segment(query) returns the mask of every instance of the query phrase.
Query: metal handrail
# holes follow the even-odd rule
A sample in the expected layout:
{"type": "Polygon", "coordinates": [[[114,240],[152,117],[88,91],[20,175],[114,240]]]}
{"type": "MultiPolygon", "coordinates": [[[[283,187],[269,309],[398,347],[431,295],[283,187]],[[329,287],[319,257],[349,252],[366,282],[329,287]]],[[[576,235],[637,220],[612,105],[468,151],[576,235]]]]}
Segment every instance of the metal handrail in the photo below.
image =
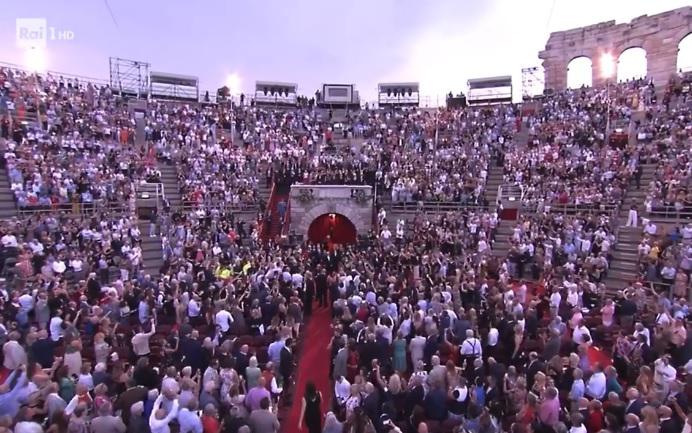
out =
{"type": "Polygon", "coordinates": [[[218,209],[227,210],[238,212],[249,211],[253,211],[257,210],[258,203],[240,203],[234,204],[227,202],[221,202],[217,204],[201,203],[194,202],[185,200],[187,201],[183,201],[180,208],[184,211],[199,210],[214,210],[218,209]]]}
{"type": "Polygon", "coordinates": [[[68,213],[74,215],[83,215],[106,211],[125,212],[130,212],[130,207],[119,202],[107,203],[102,198],[89,203],[77,202],[79,203],[64,203],[48,206],[40,206],[18,208],[17,211],[19,217],[30,215],[49,213],[68,213]],[[78,212],[73,212],[76,204],[78,208],[78,212]]]}
{"type": "Polygon", "coordinates": [[[489,206],[470,204],[465,204],[454,202],[421,201],[420,201],[419,202],[401,203],[381,203],[385,205],[389,204],[389,209],[391,212],[402,213],[433,212],[460,211],[461,210],[487,210],[489,206]]]}
{"type": "Polygon", "coordinates": [[[660,208],[653,207],[651,212],[645,214],[654,218],[658,217],[678,221],[692,219],[692,212],[684,209],[681,211],[677,211],[673,206],[667,206],[662,209],[660,208]]]}

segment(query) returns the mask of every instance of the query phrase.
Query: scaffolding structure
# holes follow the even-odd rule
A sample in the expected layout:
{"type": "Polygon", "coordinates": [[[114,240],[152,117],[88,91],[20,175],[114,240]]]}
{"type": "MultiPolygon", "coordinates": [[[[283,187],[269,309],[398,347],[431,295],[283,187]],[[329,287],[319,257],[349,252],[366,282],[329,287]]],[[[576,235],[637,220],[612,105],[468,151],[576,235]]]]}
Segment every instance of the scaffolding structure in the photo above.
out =
{"type": "Polygon", "coordinates": [[[542,96],[545,88],[544,68],[539,66],[533,66],[535,67],[522,68],[522,99],[525,100],[534,98],[538,96],[542,96]]]}
{"type": "Polygon", "coordinates": [[[143,98],[147,97],[149,90],[150,71],[149,70],[150,64],[145,62],[131,60],[114,57],[109,57],[110,71],[110,85],[113,90],[123,95],[133,96],[139,98],[143,98]]]}

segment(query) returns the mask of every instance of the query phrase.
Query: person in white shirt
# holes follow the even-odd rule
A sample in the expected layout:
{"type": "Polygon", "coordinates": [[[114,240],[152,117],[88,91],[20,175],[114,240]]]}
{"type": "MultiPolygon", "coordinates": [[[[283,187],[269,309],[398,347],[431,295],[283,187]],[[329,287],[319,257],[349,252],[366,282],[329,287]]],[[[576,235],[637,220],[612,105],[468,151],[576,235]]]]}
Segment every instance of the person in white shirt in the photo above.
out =
{"type": "Polygon", "coordinates": [[[466,330],[466,339],[462,343],[460,349],[460,353],[462,356],[473,357],[482,357],[482,347],[481,343],[479,339],[475,338],[473,330],[466,330]]]}
{"type": "Polygon", "coordinates": [[[337,401],[340,405],[345,403],[348,399],[350,395],[351,391],[351,385],[346,378],[340,377],[335,381],[334,390],[334,394],[337,401]]]}
{"type": "Polygon", "coordinates": [[[594,372],[589,379],[586,385],[586,394],[592,398],[600,400],[605,396],[606,392],[606,377],[600,364],[596,364],[594,368],[594,372]]]}
{"type": "Polygon", "coordinates": [[[66,270],[67,268],[64,261],[61,259],[58,259],[54,260],[51,266],[52,270],[57,274],[63,274],[66,270]]]}
{"type": "Polygon", "coordinates": [[[657,231],[657,227],[656,224],[651,221],[649,221],[644,228],[644,233],[645,233],[651,236],[655,236],[657,231]]]}
{"type": "Polygon", "coordinates": [[[303,275],[299,273],[295,273],[291,275],[291,282],[294,289],[300,289],[303,287],[304,279],[303,275]]]}
{"type": "Polygon", "coordinates": [[[628,218],[626,223],[626,227],[635,227],[636,229],[638,222],[638,216],[637,207],[633,205],[630,209],[628,214],[628,218]]]}
{"type": "Polygon", "coordinates": [[[658,391],[664,396],[667,396],[670,390],[671,383],[676,380],[677,373],[676,369],[670,363],[669,355],[664,355],[664,356],[656,360],[654,364],[654,382],[658,391]]]}
{"type": "Polygon", "coordinates": [[[640,334],[645,336],[647,345],[650,346],[651,344],[650,337],[650,333],[649,329],[644,326],[641,322],[637,322],[635,325],[635,332],[634,330],[633,335],[637,340],[640,334]]]}
{"type": "Polygon", "coordinates": [[[133,351],[138,357],[148,356],[151,352],[150,348],[149,343],[150,338],[155,334],[155,323],[152,319],[151,324],[151,328],[149,332],[145,332],[143,329],[132,337],[131,342],[133,351]]]}
{"type": "Polygon", "coordinates": [[[193,323],[200,317],[201,312],[201,308],[199,304],[199,297],[197,294],[193,294],[188,304],[188,316],[193,323]]]}
{"type": "Polygon", "coordinates": [[[226,310],[221,308],[215,315],[215,321],[216,325],[220,327],[221,331],[225,334],[229,331],[231,323],[233,323],[233,318],[230,312],[226,310]]]}
{"type": "Polygon", "coordinates": [[[171,409],[167,414],[165,409],[161,408],[162,401],[164,397],[161,393],[155,401],[149,419],[149,425],[152,433],[170,433],[169,423],[177,416],[179,403],[177,398],[173,400],[171,409]]]}
{"type": "Polygon", "coordinates": [[[13,234],[9,233],[0,238],[0,242],[4,247],[9,248],[16,248],[18,245],[16,237],[13,234]]]}
{"type": "Polygon", "coordinates": [[[560,305],[561,301],[562,298],[558,288],[554,288],[552,293],[550,297],[550,308],[552,309],[559,310],[560,305]]]}
{"type": "Polygon", "coordinates": [[[391,231],[385,226],[385,227],[381,232],[380,237],[385,243],[389,243],[390,239],[391,239],[392,235],[391,231]]]}
{"type": "Polygon", "coordinates": [[[79,258],[77,257],[70,260],[69,264],[73,271],[77,273],[82,271],[83,269],[83,261],[79,258]]]}
{"type": "Polygon", "coordinates": [[[580,345],[584,343],[589,343],[592,341],[590,331],[584,324],[583,321],[580,321],[577,326],[574,330],[572,335],[573,343],[577,345],[580,345]]]}
{"type": "Polygon", "coordinates": [[[59,341],[63,336],[63,328],[62,330],[63,319],[60,317],[62,313],[59,309],[56,313],[56,315],[51,318],[49,324],[50,338],[55,342],[59,341]]]}

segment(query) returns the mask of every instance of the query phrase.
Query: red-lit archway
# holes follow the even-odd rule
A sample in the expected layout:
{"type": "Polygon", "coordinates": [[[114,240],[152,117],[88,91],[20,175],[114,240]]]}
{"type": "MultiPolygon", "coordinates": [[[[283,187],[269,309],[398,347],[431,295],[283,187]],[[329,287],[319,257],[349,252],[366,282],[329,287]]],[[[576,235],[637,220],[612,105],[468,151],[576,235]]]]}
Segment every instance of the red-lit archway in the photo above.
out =
{"type": "Polygon", "coordinates": [[[329,214],[324,214],[316,218],[310,225],[308,231],[308,238],[310,242],[316,243],[349,244],[354,244],[356,241],[357,232],[354,224],[345,216],[340,214],[331,213],[329,214]]]}

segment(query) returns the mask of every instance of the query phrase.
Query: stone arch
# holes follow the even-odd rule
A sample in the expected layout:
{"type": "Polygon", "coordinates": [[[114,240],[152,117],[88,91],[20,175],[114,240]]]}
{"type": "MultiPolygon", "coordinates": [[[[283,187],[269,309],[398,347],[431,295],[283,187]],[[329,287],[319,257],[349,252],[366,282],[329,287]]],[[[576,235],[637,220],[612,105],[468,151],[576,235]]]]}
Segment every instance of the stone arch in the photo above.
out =
{"type": "Polygon", "coordinates": [[[590,56],[580,55],[571,59],[567,64],[567,88],[578,88],[585,86],[590,87],[592,84],[592,76],[593,62],[590,56]]]}
{"type": "Polygon", "coordinates": [[[321,243],[328,240],[336,244],[355,244],[357,240],[357,229],[351,220],[341,214],[333,213],[329,214],[324,214],[318,217],[311,222],[308,229],[307,237],[310,242],[317,243],[321,243]]]}
{"type": "Polygon", "coordinates": [[[645,48],[641,46],[631,46],[621,51],[617,58],[616,78],[618,82],[627,81],[633,79],[646,78],[648,67],[647,52],[645,48]]]}
{"type": "Polygon", "coordinates": [[[692,71],[692,32],[688,32],[682,37],[681,37],[678,43],[678,47],[676,63],[676,70],[678,71],[682,70],[683,72],[692,71]]]}
{"type": "Polygon", "coordinates": [[[322,201],[318,203],[305,212],[296,226],[306,238],[310,225],[314,220],[323,215],[333,213],[342,215],[352,222],[356,229],[357,233],[366,233],[369,229],[368,225],[355,205],[349,203],[345,204],[331,201],[322,201]]]}
{"type": "MultiPolygon", "coordinates": [[[[598,63],[601,53],[608,52],[617,57],[625,49],[634,46],[641,46],[647,51],[647,77],[657,84],[666,83],[675,71],[678,58],[678,43],[692,31],[692,6],[687,6],[650,16],[644,15],[636,18],[627,23],[617,23],[613,20],[578,28],[551,33],[544,50],[538,53],[543,62],[546,89],[558,91],[567,87],[567,73],[568,63],[573,59],[570,54],[584,52],[591,52],[592,64],[598,63]]],[[[599,68],[592,68],[592,85],[597,86],[603,85],[606,79],[599,75],[599,68]]]]}

